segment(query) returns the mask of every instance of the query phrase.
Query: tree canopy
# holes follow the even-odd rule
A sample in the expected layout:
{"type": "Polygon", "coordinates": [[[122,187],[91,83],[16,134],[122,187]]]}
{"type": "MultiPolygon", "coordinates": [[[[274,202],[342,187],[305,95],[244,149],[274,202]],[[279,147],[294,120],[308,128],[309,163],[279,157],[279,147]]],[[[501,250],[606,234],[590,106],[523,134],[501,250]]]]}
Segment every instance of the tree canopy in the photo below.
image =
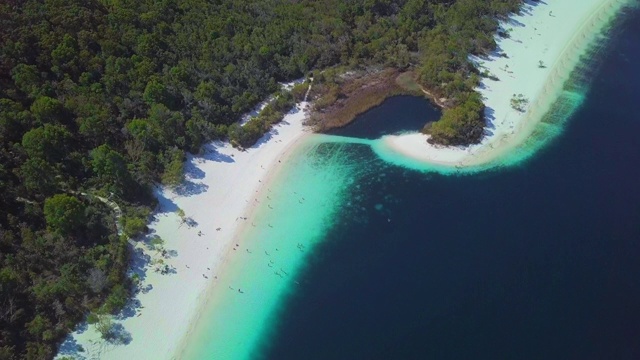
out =
{"type": "Polygon", "coordinates": [[[48,228],[55,232],[59,232],[64,235],[70,234],[73,230],[78,229],[85,220],[84,215],[84,205],[76,197],[63,194],[57,194],[52,197],[45,200],[44,205],[44,214],[48,228]]]}

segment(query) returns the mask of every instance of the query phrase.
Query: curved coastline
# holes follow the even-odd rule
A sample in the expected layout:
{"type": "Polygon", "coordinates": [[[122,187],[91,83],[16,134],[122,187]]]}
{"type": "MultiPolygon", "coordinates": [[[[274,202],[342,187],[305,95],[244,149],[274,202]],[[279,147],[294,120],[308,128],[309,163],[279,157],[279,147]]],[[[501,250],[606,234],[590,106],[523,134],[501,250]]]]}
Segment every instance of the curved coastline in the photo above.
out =
{"type": "Polygon", "coordinates": [[[484,96],[487,109],[488,124],[487,133],[481,143],[463,147],[447,147],[427,144],[428,136],[418,133],[385,136],[371,146],[383,160],[417,170],[446,172],[475,172],[501,165],[515,149],[524,145],[563,93],[563,87],[591,45],[598,41],[597,37],[629,1],[625,0],[589,0],[580,2],[581,8],[569,2],[541,3],[526,6],[522,14],[514,16],[501,25],[505,28],[514,27],[509,39],[498,39],[498,45],[510,58],[504,58],[496,54],[483,63],[482,59],[472,59],[501,80],[484,79],[478,91],[484,96]],[[510,99],[513,94],[522,94],[532,101],[522,114],[510,107],[510,99]],[[548,67],[538,68],[538,60],[548,67]]]}

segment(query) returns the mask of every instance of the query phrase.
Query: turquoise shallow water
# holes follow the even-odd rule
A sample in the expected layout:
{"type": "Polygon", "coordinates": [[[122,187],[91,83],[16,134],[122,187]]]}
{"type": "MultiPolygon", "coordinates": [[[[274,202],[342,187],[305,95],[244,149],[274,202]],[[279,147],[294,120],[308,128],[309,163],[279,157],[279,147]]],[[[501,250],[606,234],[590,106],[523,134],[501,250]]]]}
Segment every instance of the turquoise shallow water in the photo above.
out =
{"type": "MultiPolygon", "coordinates": [[[[366,234],[360,241],[360,250],[367,247],[366,239],[392,241],[398,238],[419,238],[420,227],[413,229],[412,224],[425,222],[425,227],[432,227],[452,221],[451,226],[476,228],[475,223],[465,224],[461,219],[473,217],[469,214],[458,214],[462,218],[454,221],[455,213],[433,223],[428,220],[433,212],[447,208],[446,201],[421,192],[425,187],[444,192],[465,193],[471,199],[474,187],[490,191],[474,183],[483,180],[482,176],[466,176],[464,181],[475,182],[461,191],[458,175],[490,171],[495,176],[503,170],[514,169],[528,171],[529,163],[555,149],[552,145],[564,132],[571,114],[579,110],[588,99],[592,81],[597,74],[607,53],[604,36],[585,55],[552,108],[528,140],[507,155],[486,166],[462,170],[428,165],[390,154],[379,139],[379,134],[358,133],[353,136],[319,135],[310,136],[298,148],[275,178],[272,187],[260,196],[261,205],[250,220],[255,226],[248,227],[238,240],[238,247],[229,258],[197,326],[189,338],[182,359],[249,359],[253,358],[290,359],[304,357],[304,345],[316,350],[316,358],[323,358],[321,348],[331,349],[324,358],[349,358],[331,345],[331,332],[340,333],[335,324],[320,325],[317,336],[309,334],[308,324],[301,320],[310,312],[308,323],[330,323],[333,305],[346,322],[351,321],[352,312],[340,312],[340,304],[355,302],[365,307],[362,311],[372,316],[367,307],[386,309],[384,301],[378,304],[370,297],[358,298],[363,292],[353,292],[341,278],[357,278],[371,271],[381,284],[393,287],[385,281],[386,272],[376,272],[376,265],[362,266],[366,261],[354,255],[352,260],[347,254],[358,254],[358,248],[341,251],[339,256],[323,250],[339,242],[350,242],[339,233],[354,233],[353,238],[366,234]],[[384,237],[397,230],[396,219],[400,215],[396,205],[413,194],[426,204],[433,202],[441,205],[424,214],[420,212],[427,207],[412,203],[413,213],[403,213],[412,223],[403,222],[413,233],[384,237]],[[340,277],[322,278],[322,269],[331,275],[334,258],[336,268],[341,268],[340,277]],[[334,301],[324,298],[328,294],[338,299],[348,293],[349,300],[334,301]],[[449,177],[452,189],[438,182],[449,177]],[[290,336],[300,342],[286,345],[290,336]],[[398,186],[413,190],[403,193],[398,186]],[[288,353],[287,345],[298,350],[288,353]],[[307,337],[298,337],[297,329],[307,337]],[[355,269],[353,274],[347,275],[351,268],[355,269]],[[421,218],[410,218],[417,213],[421,218]]],[[[355,317],[353,323],[371,327],[371,333],[353,342],[356,347],[385,336],[375,325],[355,317]]],[[[410,291],[411,287],[420,288],[415,283],[393,291],[428,301],[410,291]]],[[[416,254],[403,254],[393,266],[403,269],[402,259],[416,254]]],[[[498,231],[490,228],[485,235],[477,234],[478,240],[498,231]]],[[[465,202],[464,196],[456,200],[454,196],[447,199],[455,203],[465,202]]],[[[431,258],[415,261],[436,263],[441,259],[431,258]]],[[[407,310],[418,305],[414,302],[405,300],[407,310]]],[[[443,308],[443,304],[431,303],[434,309],[443,308]]],[[[487,205],[483,203],[476,211],[483,211],[487,205]]],[[[391,352],[389,356],[399,356],[400,352],[391,352]]],[[[460,242],[453,239],[451,243],[461,246],[460,242]]],[[[428,249],[436,255],[439,249],[428,249]]],[[[453,296],[445,291],[442,297],[453,296]]],[[[520,178],[515,185],[523,186],[520,178]]],[[[349,337],[348,333],[341,333],[341,337],[349,337]]],[[[392,111],[402,111],[392,106],[392,111]]],[[[440,251],[443,257],[448,251],[440,251]]],[[[376,293],[382,300],[384,295],[376,293]]]]}
{"type": "Polygon", "coordinates": [[[560,95],[554,102],[549,111],[535,128],[531,135],[522,143],[512,149],[507,153],[483,165],[457,168],[443,165],[426,163],[419,160],[403,156],[394,151],[387,146],[382,138],[372,139],[330,135],[316,135],[315,142],[367,145],[382,160],[387,163],[413,170],[428,173],[438,173],[444,175],[466,175],[513,166],[521,166],[529,159],[558,137],[562,132],[567,120],[580,106],[584,102],[588,88],[588,77],[584,75],[588,64],[597,65],[597,57],[592,57],[590,61],[585,61],[574,73],[569,82],[566,83],[560,95]]]}
{"type": "Polygon", "coordinates": [[[259,201],[263,204],[249,220],[254,226],[248,226],[238,241],[238,246],[225,265],[207,308],[202,316],[206,318],[195,331],[196,335],[184,354],[186,359],[247,359],[269,332],[269,324],[275,319],[289,292],[296,290],[296,276],[305,265],[306,255],[320,242],[344,209],[349,190],[366,172],[366,161],[342,144],[323,143],[311,138],[292,155],[274,181],[275,186],[262,193],[259,201]]]}

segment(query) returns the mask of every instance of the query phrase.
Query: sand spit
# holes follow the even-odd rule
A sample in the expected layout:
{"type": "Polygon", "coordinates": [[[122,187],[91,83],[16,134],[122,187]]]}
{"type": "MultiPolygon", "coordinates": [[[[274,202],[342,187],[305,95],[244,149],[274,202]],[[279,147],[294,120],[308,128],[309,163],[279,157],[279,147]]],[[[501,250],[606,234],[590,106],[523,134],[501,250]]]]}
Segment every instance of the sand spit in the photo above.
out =
{"type": "Polygon", "coordinates": [[[405,157],[412,162],[441,167],[466,168],[491,165],[513,149],[525,142],[562,92],[563,86],[589,47],[600,33],[629,1],[625,0],[556,0],[544,2],[528,2],[520,15],[515,15],[500,26],[510,34],[509,38],[497,38],[498,50],[488,59],[473,58],[482,71],[486,70],[499,80],[484,79],[478,90],[486,100],[488,124],[485,136],[480,144],[461,147],[451,147],[435,146],[427,143],[427,135],[413,133],[383,137],[382,146],[387,159],[396,156],[405,157]],[[528,102],[519,111],[511,107],[512,96],[521,94],[528,102]]]}

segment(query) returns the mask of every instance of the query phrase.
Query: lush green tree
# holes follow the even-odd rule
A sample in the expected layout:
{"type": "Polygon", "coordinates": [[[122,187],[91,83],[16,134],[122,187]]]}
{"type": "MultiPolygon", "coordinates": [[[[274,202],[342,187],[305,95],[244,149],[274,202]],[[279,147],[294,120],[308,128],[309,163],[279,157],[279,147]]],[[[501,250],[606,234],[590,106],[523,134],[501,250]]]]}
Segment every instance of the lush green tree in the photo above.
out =
{"type": "Polygon", "coordinates": [[[30,116],[29,112],[24,110],[22,104],[9,99],[0,99],[0,143],[12,143],[19,142],[24,132],[32,126],[31,116],[30,116]]]}
{"type": "Polygon", "coordinates": [[[62,103],[58,100],[47,96],[41,96],[36,99],[31,106],[30,110],[36,120],[43,124],[55,122],[61,118],[63,113],[63,107],[62,103]]]}
{"type": "Polygon", "coordinates": [[[11,76],[16,86],[19,90],[23,92],[29,97],[34,97],[40,92],[41,80],[36,65],[17,64],[11,71],[11,76]]]}
{"type": "Polygon", "coordinates": [[[147,222],[145,218],[135,217],[123,217],[124,233],[126,236],[131,238],[136,237],[142,233],[146,227],[147,222]]]}
{"type": "Polygon", "coordinates": [[[47,196],[53,194],[57,188],[57,183],[56,176],[58,176],[58,171],[46,161],[41,158],[29,158],[23,163],[17,171],[26,189],[31,193],[40,194],[47,196]]]}
{"type": "Polygon", "coordinates": [[[118,283],[112,290],[110,294],[107,298],[104,305],[104,310],[108,313],[113,313],[123,308],[127,304],[129,294],[125,287],[118,283]]]}
{"type": "Polygon", "coordinates": [[[183,182],[184,178],[184,153],[181,151],[176,149],[171,151],[169,157],[169,161],[162,176],[162,180],[163,184],[171,187],[175,187],[179,185],[183,182]]]}
{"type": "Polygon", "coordinates": [[[47,224],[48,227],[54,231],[59,231],[63,234],[69,234],[80,226],[85,221],[84,213],[85,207],[82,202],[73,196],[64,194],[58,194],[46,199],[44,205],[44,213],[47,224]]]}
{"type": "Polygon", "coordinates": [[[430,141],[440,144],[451,145],[462,145],[480,141],[484,130],[484,106],[478,93],[472,93],[463,103],[450,109],[445,110],[441,119],[433,124],[428,131],[432,135],[430,141]]]}
{"type": "Polygon", "coordinates": [[[144,95],[143,94],[144,99],[148,104],[161,103],[165,103],[166,91],[165,86],[157,79],[155,78],[150,80],[147,84],[145,88],[144,95]]]}
{"type": "Polygon", "coordinates": [[[27,324],[27,328],[30,334],[36,337],[41,337],[43,333],[51,327],[51,322],[46,318],[38,313],[32,321],[27,324]]]}
{"type": "Polygon", "coordinates": [[[128,170],[126,162],[122,155],[107,145],[104,144],[91,151],[91,165],[93,171],[99,179],[100,183],[111,192],[119,195],[123,194],[127,187],[131,182],[131,176],[128,170]]]}
{"type": "Polygon", "coordinates": [[[66,157],[68,145],[72,137],[71,133],[63,126],[59,125],[46,124],[33,129],[24,134],[22,141],[22,147],[30,158],[41,159],[54,163],[62,161],[66,157]]]}
{"type": "Polygon", "coordinates": [[[64,74],[64,71],[72,71],[76,70],[76,62],[78,58],[78,46],[76,40],[69,34],[65,34],[62,39],[62,40],[51,53],[52,64],[53,66],[51,70],[60,75],[64,74]]]}

